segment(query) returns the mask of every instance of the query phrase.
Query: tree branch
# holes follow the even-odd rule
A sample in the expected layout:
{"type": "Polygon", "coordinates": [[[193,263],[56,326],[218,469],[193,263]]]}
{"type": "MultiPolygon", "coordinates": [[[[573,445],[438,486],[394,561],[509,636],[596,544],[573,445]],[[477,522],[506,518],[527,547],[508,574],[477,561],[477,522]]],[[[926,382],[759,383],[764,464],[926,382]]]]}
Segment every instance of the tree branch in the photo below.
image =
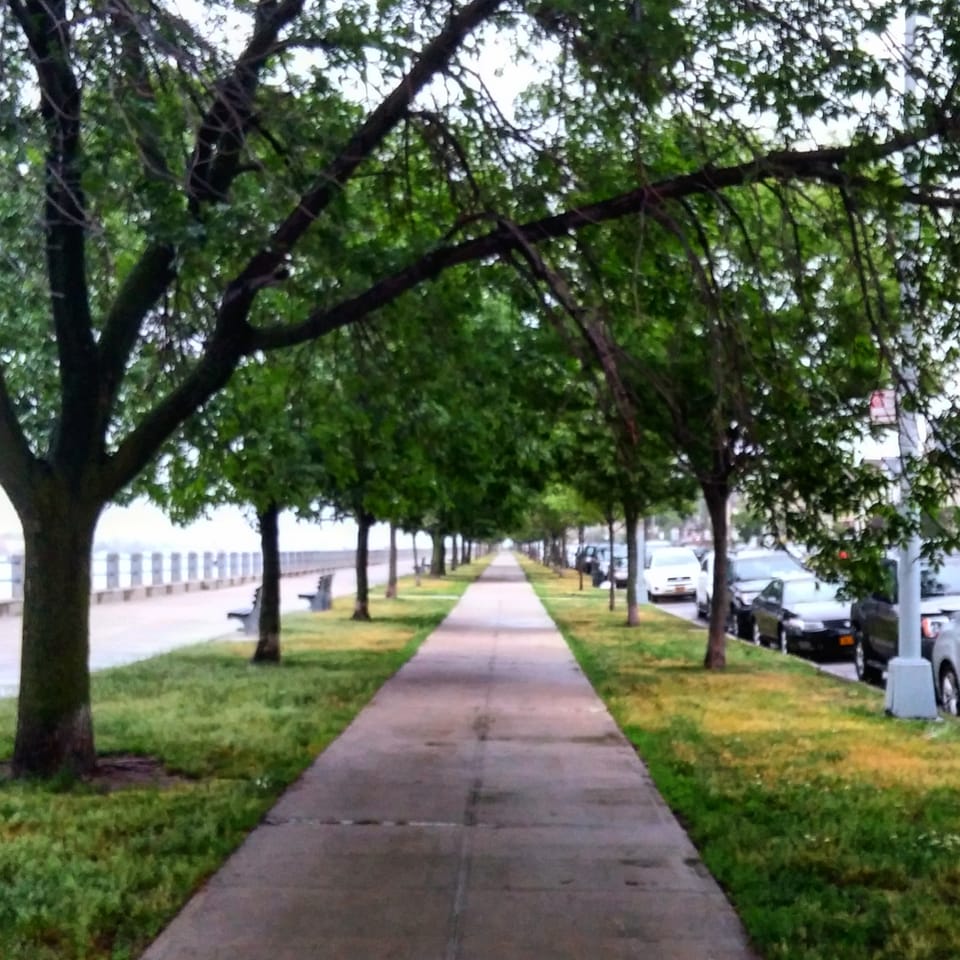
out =
{"type": "MultiPolygon", "coordinates": [[[[661,210],[668,201],[766,181],[809,180],[833,185],[870,184],[865,178],[850,179],[841,168],[854,152],[861,153],[866,149],[862,146],[795,152],[779,151],[729,167],[705,169],[643,186],[616,196],[508,229],[502,226],[478,237],[428,252],[407,267],[373,285],[357,296],[331,307],[317,310],[301,324],[256,328],[250,340],[253,349],[269,350],[305,342],[353,322],[389,303],[419,284],[433,279],[453,267],[519,250],[522,244],[540,244],[632,214],[661,210]]],[[[900,149],[901,138],[896,138],[897,148],[887,142],[876,146],[875,156],[886,156],[900,149]]]]}
{"type": "Polygon", "coordinates": [[[338,155],[319,176],[311,190],[302,197],[296,207],[274,233],[267,245],[251,259],[246,267],[229,286],[224,296],[222,309],[237,320],[245,320],[258,290],[283,266],[285,259],[299,240],[349,180],[360,165],[399,123],[407,114],[412,101],[447,63],[467,35],[495,12],[504,0],[473,0],[465,8],[450,18],[442,32],[426,45],[416,63],[354,134],[338,155]]]}
{"type": "MultiPolygon", "coordinates": [[[[244,50],[236,59],[231,75],[221,83],[220,92],[205,114],[196,138],[188,185],[188,194],[195,210],[203,199],[214,199],[222,195],[239,169],[240,140],[253,118],[252,102],[261,69],[276,45],[278,33],[301,13],[302,0],[288,0],[278,6],[268,0],[262,0],[253,33],[244,50]]],[[[169,243],[153,243],[148,246],[122,286],[106,318],[100,342],[100,357],[102,368],[101,419],[106,420],[123,379],[127,363],[145,317],[155,306],[175,276],[174,263],[176,249],[169,243]]],[[[131,20],[131,28],[146,29],[140,22],[131,20]]]]}
{"type": "Polygon", "coordinates": [[[32,476],[36,462],[19,423],[1,367],[0,368],[0,484],[10,497],[17,511],[22,514],[24,507],[29,501],[29,495],[33,485],[32,476]]]}
{"type": "Polygon", "coordinates": [[[137,428],[124,439],[107,462],[101,474],[101,495],[109,500],[135,478],[148,464],[160,446],[176,429],[229,381],[241,356],[253,351],[243,338],[235,337],[230,339],[222,338],[209,346],[191,373],[144,417],[137,428]]]}
{"type": "Polygon", "coordinates": [[[45,165],[45,225],[47,270],[52,313],[58,349],[61,400],[60,431],[56,441],[58,453],[71,459],[88,441],[94,422],[97,388],[97,360],[90,313],[85,255],[87,223],[85,199],[81,183],[81,93],[71,64],[69,26],[65,0],[19,0],[11,7],[27,40],[37,77],[47,142],[45,165]]]}
{"type": "Polygon", "coordinates": [[[267,60],[275,51],[280,31],[299,16],[303,7],[303,0],[260,0],[256,9],[254,31],[246,47],[235,63],[233,71],[219,86],[218,94],[203,120],[198,132],[187,178],[187,193],[192,209],[196,211],[206,202],[223,200],[234,177],[253,111],[253,99],[259,84],[260,73],[267,60]]]}

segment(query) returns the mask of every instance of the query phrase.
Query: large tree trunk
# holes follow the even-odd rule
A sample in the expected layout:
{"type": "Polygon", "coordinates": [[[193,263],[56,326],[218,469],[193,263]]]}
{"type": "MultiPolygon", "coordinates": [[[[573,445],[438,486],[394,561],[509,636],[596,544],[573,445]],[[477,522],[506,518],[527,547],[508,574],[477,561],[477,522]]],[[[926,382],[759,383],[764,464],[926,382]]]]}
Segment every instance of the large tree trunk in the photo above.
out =
{"type": "Polygon", "coordinates": [[[703,665],[709,669],[717,669],[725,667],[727,609],[728,605],[727,592],[727,505],[729,497],[729,486],[724,483],[702,483],[702,488],[706,505],[710,516],[714,548],[714,567],[707,646],[703,665]]]}
{"type": "Polygon", "coordinates": [[[368,549],[369,531],[373,524],[374,517],[359,510],[357,516],[358,531],[357,538],[356,565],[356,575],[357,587],[355,607],[352,620],[367,621],[371,619],[369,610],[368,549]]]}
{"type": "Polygon", "coordinates": [[[396,599],[398,578],[397,569],[397,551],[396,528],[391,521],[390,526],[389,559],[388,562],[388,577],[385,595],[386,599],[396,599]]]}
{"type": "Polygon", "coordinates": [[[49,777],[63,771],[78,774],[90,773],[96,765],[90,698],[89,650],[89,616],[91,585],[91,551],[100,505],[84,504],[69,496],[60,483],[51,482],[35,492],[32,514],[21,516],[25,547],[24,597],[17,729],[12,762],[13,775],[49,777]]]}
{"type": "Polygon", "coordinates": [[[631,503],[624,503],[627,546],[627,627],[635,627],[639,625],[639,613],[638,592],[641,587],[642,572],[639,568],[639,559],[637,549],[637,535],[639,516],[639,510],[631,503]]]}
{"type": "Polygon", "coordinates": [[[453,533],[451,540],[452,545],[451,550],[451,572],[456,571],[459,565],[458,538],[456,533],[453,533]]]}
{"type": "Polygon", "coordinates": [[[280,572],[278,523],[279,509],[276,503],[271,503],[266,509],[257,513],[263,560],[263,575],[261,587],[261,604],[258,642],[252,657],[254,663],[278,663],[280,659],[280,572]]]}
{"type": "Polygon", "coordinates": [[[442,531],[436,529],[431,531],[432,544],[433,550],[432,555],[430,572],[432,576],[446,576],[446,562],[445,537],[442,531]]]}

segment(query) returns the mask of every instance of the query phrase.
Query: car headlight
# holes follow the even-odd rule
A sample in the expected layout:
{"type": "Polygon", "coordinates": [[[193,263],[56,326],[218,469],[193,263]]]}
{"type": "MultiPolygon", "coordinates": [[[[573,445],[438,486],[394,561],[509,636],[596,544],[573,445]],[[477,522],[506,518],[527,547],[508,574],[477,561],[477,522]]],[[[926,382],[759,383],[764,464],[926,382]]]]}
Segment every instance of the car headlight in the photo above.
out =
{"type": "Polygon", "coordinates": [[[808,620],[798,617],[792,617],[784,620],[784,625],[788,630],[792,630],[798,632],[813,632],[825,630],[825,625],[822,621],[808,620]]]}

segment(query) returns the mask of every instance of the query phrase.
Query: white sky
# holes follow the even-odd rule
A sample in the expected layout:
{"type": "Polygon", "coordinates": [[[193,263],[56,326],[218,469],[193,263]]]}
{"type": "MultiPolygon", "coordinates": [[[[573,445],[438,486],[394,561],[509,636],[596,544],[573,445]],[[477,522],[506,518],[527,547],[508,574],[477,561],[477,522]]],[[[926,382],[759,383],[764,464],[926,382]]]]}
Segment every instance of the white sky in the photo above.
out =
{"type": "MultiPolygon", "coordinates": [[[[128,507],[109,506],[104,512],[97,527],[95,547],[108,543],[119,551],[140,549],[162,551],[213,550],[260,551],[259,537],[239,509],[223,507],[211,512],[210,520],[202,520],[183,528],[172,525],[163,512],[148,501],[140,501],[128,507]]],[[[354,549],[356,545],[356,525],[352,522],[301,522],[289,512],[280,517],[280,550],[333,550],[354,549]]],[[[19,552],[22,544],[22,529],[18,518],[6,494],[0,489],[0,553],[19,552]]],[[[383,524],[375,526],[370,535],[370,549],[385,549],[389,544],[389,526],[383,524]]],[[[398,548],[410,548],[409,537],[398,536],[398,548]]],[[[422,534],[418,537],[418,548],[427,547],[427,537],[422,534]]]]}

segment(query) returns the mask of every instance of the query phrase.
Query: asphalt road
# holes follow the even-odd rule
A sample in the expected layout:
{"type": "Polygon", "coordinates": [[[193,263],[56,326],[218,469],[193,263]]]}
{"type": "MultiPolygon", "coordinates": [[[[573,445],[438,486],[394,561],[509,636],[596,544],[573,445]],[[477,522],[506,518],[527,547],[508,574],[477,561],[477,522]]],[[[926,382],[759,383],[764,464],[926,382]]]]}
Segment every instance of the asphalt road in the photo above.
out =
{"type": "MultiPolygon", "coordinates": [[[[705,628],[705,622],[697,618],[695,603],[691,601],[665,600],[656,603],[656,607],[664,612],[670,613],[682,619],[701,624],[705,628]]],[[[848,681],[857,681],[854,664],[849,660],[843,661],[827,661],[823,662],[809,661],[815,668],[848,681]]]]}

